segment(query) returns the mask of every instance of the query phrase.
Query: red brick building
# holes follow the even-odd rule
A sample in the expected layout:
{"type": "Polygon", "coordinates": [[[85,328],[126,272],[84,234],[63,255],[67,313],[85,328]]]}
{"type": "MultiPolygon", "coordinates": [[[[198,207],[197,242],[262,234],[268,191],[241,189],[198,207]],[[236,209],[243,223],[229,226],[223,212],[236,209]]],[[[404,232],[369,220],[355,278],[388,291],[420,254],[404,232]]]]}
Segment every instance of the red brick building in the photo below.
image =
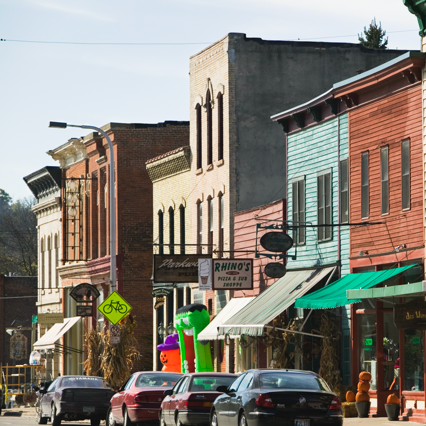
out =
{"type": "MultiPolygon", "coordinates": [[[[149,159],[187,144],[189,139],[189,123],[167,121],[159,124],[134,124],[110,123],[102,128],[111,138],[114,148],[115,161],[117,281],[117,290],[133,308],[132,313],[137,322],[136,337],[142,357],[134,369],[152,369],[152,298],[150,293],[152,289],[152,184],[145,167],[145,162],[149,159]]],[[[82,138],[72,139],[65,144],[49,152],[53,158],[60,161],[64,180],[63,193],[62,222],[63,226],[62,265],[58,269],[64,291],[63,308],[66,317],[76,317],[76,304],[69,296],[70,289],[79,284],[87,282],[98,287],[101,293],[93,310],[92,319],[84,318],[84,324],[76,324],[66,336],[65,345],[81,350],[84,331],[91,327],[103,327],[105,321],[96,309],[110,293],[109,190],[111,183],[109,177],[109,152],[107,141],[95,132],[82,138]]],[[[80,373],[83,355],[73,355],[65,364],[65,373],[80,373]]]]}

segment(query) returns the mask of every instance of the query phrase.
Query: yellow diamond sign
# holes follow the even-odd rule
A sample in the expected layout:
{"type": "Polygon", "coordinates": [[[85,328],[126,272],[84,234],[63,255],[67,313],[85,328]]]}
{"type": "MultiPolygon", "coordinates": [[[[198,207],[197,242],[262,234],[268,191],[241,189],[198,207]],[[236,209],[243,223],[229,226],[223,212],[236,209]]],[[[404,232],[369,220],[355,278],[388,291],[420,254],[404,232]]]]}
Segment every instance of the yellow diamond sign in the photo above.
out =
{"type": "Polygon", "coordinates": [[[97,308],[106,318],[109,321],[113,324],[117,324],[124,316],[132,310],[132,308],[124,298],[118,293],[115,291],[97,308]]]}

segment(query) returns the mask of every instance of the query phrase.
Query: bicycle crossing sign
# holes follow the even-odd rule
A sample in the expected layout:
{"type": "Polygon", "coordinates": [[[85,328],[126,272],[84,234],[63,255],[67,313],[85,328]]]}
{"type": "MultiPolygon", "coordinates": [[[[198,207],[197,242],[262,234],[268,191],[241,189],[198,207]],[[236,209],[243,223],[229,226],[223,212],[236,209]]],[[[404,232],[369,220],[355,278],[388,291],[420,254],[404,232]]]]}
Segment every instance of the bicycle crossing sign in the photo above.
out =
{"type": "Polygon", "coordinates": [[[126,314],[132,310],[131,305],[118,293],[115,291],[97,308],[106,318],[109,321],[113,324],[117,324],[126,314]]]}

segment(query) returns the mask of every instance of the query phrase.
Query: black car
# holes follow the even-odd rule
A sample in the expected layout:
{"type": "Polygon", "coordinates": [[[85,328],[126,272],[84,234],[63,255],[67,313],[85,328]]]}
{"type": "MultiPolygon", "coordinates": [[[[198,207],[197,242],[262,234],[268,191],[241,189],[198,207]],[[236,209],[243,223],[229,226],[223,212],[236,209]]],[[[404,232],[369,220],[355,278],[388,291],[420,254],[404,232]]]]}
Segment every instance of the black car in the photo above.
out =
{"type": "MultiPolygon", "coordinates": [[[[312,372],[297,370],[268,370],[249,370],[244,373],[230,386],[214,401],[211,411],[211,426],[225,425],[230,426],[266,426],[342,426],[343,420],[341,402],[338,396],[332,392],[324,380],[316,374],[312,372]]],[[[222,391],[219,387],[216,391],[222,391]]]]}
{"type": "Polygon", "coordinates": [[[92,426],[99,426],[101,420],[105,419],[108,411],[110,399],[115,393],[103,378],[94,376],[61,376],[51,383],[41,400],[38,415],[38,424],[46,424],[49,418],[54,426],[59,426],[62,421],[75,421],[79,420],[90,419],[92,426]]]}

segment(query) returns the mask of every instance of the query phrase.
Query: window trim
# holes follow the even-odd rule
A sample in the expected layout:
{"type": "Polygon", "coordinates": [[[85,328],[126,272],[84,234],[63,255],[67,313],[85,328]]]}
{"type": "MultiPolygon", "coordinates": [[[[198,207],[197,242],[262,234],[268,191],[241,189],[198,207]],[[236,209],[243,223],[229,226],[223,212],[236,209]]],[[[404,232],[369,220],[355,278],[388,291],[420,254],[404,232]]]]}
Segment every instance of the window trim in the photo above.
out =
{"type": "Polygon", "coordinates": [[[175,252],[175,230],[174,215],[174,211],[173,207],[170,207],[169,210],[169,254],[174,254],[175,252]]]}
{"type": "Polygon", "coordinates": [[[381,215],[388,215],[390,210],[389,205],[389,150],[389,146],[385,145],[380,148],[380,164],[381,194],[381,215]],[[384,193],[384,186],[387,191],[387,205],[385,205],[384,200],[386,196],[384,193]],[[383,161],[382,153],[386,153],[386,164],[383,161]],[[386,168],[386,170],[383,169],[386,168]],[[384,176],[387,175],[387,177],[384,176]]]}
{"type": "Polygon", "coordinates": [[[162,210],[160,209],[157,214],[158,214],[158,238],[159,250],[159,254],[164,254],[164,214],[162,210]]]}
{"type": "Polygon", "coordinates": [[[368,219],[370,214],[369,204],[370,200],[370,190],[369,185],[370,181],[369,176],[369,151],[366,151],[361,153],[361,171],[360,175],[361,183],[361,219],[368,219]],[[367,161],[366,168],[367,166],[366,173],[367,181],[364,185],[363,178],[363,171],[364,163],[363,159],[366,158],[366,163],[367,161]],[[364,190],[366,191],[367,203],[365,206],[363,203],[363,196],[364,190]],[[362,214],[366,212],[366,215],[362,214]]]}
{"type": "Polygon", "coordinates": [[[185,233],[186,229],[185,224],[185,208],[182,203],[179,208],[180,214],[180,254],[185,254],[185,242],[186,244],[185,237],[185,233]]]}
{"type": "Polygon", "coordinates": [[[198,200],[197,203],[197,253],[200,254],[202,253],[202,204],[201,200],[198,200]]]}
{"type": "Polygon", "coordinates": [[[202,167],[202,122],[201,105],[198,103],[195,108],[196,112],[196,143],[197,151],[196,149],[197,161],[197,169],[201,169],[202,167]]]}
{"type": "Polygon", "coordinates": [[[405,211],[411,210],[411,154],[411,142],[410,138],[408,138],[401,141],[401,202],[402,210],[405,211]],[[408,177],[408,206],[404,208],[404,184],[403,155],[403,146],[404,142],[408,144],[408,159],[407,157],[408,165],[408,173],[406,174],[408,177]]]}
{"type": "Polygon", "coordinates": [[[212,95],[209,88],[206,94],[206,102],[205,102],[207,121],[207,165],[213,164],[213,119],[212,102],[211,104],[212,99],[212,95]]]}
{"type": "Polygon", "coordinates": [[[223,111],[223,95],[220,91],[217,96],[218,125],[217,129],[218,133],[218,160],[223,160],[224,156],[223,154],[224,142],[224,131],[223,120],[224,116],[223,111]]]}
{"type": "MultiPolygon", "coordinates": [[[[318,225],[330,223],[331,225],[333,221],[333,210],[332,187],[332,171],[330,167],[317,173],[317,223],[318,225]],[[324,222],[320,223],[320,211],[323,210],[323,221],[324,222]],[[320,182],[322,182],[322,197],[322,201],[320,198],[320,182]],[[329,199],[329,206],[327,203],[327,190],[328,188],[329,199]],[[329,180],[328,187],[326,183],[327,176],[329,180]],[[322,202],[322,208],[320,205],[320,201],[322,202]]],[[[333,234],[332,227],[327,227],[323,226],[317,228],[317,242],[326,242],[332,240],[333,234]]]]}

